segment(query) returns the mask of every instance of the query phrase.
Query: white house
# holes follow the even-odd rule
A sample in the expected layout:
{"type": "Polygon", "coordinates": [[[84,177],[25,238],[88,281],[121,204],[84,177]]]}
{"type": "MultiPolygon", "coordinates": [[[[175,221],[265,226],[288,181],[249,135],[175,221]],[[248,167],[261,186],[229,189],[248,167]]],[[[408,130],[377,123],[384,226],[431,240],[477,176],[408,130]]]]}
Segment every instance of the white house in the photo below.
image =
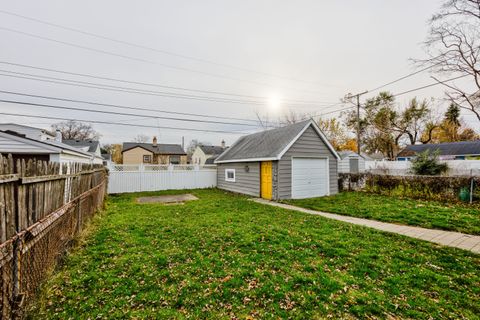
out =
{"type": "Polygon", "coordinates": [[[36,140],[44,141],[49,140],[53,140],[56,138],[56,134],[44,129],[27,126],[13,123],[0,123],[0,131],[7,131],[16,132],[23,135],[28,138],[36,140]]]}
{"type": "Polygon", "coordinates": [[[87,163],[97,163],[94,155],[63,143],[59,141],[61,136],[57,134],[57,138],[51,139],[54,135],[47,133],[43,133],[44,130],[20,125],[8,124],[4,126],[0,123],[0,153],[5,154],[12,154],[14,159],[34,159],[41,160],[64,163],[72,162],[87,163]],[[17,131],[10,130],[15,128],[17,131]]]}
{"type": "Polygon", "coordinates": [[[100,145],[99,141],[93,140],[80,140],[66,139],[61,141],[63,143],[73,147],[89,153],[93,155],[94,158],[93,163],[97,164],[101,164],[104,162],[104,158],[102,157],[100,145]]]}
{"type": "Polygon", "coordinates": [[[221,146],[205,145],[198,145],[194,151],[192,155],[192,163],[200,165],[209,164],[213,164],[215,159],[226,150],[225,141],[222,139],[221,146]]]}

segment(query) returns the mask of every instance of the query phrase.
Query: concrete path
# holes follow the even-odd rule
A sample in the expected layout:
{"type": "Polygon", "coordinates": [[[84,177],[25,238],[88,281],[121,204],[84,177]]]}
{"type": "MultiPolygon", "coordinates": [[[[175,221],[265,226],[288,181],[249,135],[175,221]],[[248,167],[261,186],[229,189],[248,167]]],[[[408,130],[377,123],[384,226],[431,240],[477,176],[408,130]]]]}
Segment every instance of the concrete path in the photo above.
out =
{"type": "Polygon", "coordinates": [[[256,198],[252,200],[262,204],[303,212],[309,214],[317,215],[336,220],[372,228],[383,231],[394,233],[435,243],[446,246],[458,248],[470,251],[475,253],[480,254],[480,236],[477,236],[455,232],[429,229],[425,228],[380,222],[379,221],[340,215],[307,209],[291,205],[256,198]]]}

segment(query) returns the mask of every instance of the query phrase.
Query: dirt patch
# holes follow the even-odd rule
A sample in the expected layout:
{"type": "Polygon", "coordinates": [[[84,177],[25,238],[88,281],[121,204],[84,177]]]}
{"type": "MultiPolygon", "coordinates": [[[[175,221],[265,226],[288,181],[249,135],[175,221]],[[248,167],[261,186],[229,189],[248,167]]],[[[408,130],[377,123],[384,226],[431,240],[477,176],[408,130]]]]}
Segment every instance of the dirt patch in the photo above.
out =
{"type": "Polygon", "coordinates": [[[175,204],[181,204],[186,201],[198,200],[199,199],[195,196],[191,194],[182,194],[180,195],[168,195],[160,196],[144,197],[140,197],[135,200],[139,203],[154,203],[175,204]]]}

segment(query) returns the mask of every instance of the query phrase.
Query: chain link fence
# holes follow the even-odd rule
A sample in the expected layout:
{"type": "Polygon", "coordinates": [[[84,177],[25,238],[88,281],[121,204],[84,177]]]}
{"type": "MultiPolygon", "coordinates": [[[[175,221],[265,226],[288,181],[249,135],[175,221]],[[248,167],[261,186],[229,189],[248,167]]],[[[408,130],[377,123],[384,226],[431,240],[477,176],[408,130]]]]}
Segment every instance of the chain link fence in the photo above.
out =
{"type": "MultiPolygon", "coordinates": [[[[60,169],[49,164],[29,163],[23,164],[23,168],[32,169],[21,171],[22,163],[18,163],[16,172],[6,172],[5,167],[12,168],[10,164],[2,166],[4,172],[0,171],[0,224],[13,223],[17,231],[6,240],[0,243],[0,319],[22,319],[25,308],[32,300],[40,285],[48,276],[62,258],[86,222],[92,218],[95,213],[102,208],[107,187],[106,170],[102,168],[89,165],[77,165],[67,168],[60,169]],[[10,206],[6,205],[5,199],[10,199],[10,191],[6,197],[6,190],[13,190],[14,199],[10,206]],[[46,165],[45,170],[33,171],[32,167],[39,167],[46,165]],[[18,227],[26,222],[26,228],[18,227]],[[57,208],[50,212],[52,206],[57,208]],[[3,178],[8,176],[9,180],[3,178]]],[[[0,166],[5,163],[5,157],[2,159],[0,154],[0,166]]]]}

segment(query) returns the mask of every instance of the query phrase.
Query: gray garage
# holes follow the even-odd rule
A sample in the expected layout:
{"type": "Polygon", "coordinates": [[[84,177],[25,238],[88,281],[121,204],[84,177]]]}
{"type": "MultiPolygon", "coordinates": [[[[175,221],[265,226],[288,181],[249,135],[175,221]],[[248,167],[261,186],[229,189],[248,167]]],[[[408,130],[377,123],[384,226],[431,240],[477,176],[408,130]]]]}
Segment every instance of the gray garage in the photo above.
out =
{"type": "Polygon", "coordinates": [[[317,197],[338,193],[337,172],[339,156],[317,125],[312,119],[283,127],[256,133],[242,137],[216,159],[217,169],[217,184],[218,188],[273,200],[284,199],[293,199],[317,197]]]}

